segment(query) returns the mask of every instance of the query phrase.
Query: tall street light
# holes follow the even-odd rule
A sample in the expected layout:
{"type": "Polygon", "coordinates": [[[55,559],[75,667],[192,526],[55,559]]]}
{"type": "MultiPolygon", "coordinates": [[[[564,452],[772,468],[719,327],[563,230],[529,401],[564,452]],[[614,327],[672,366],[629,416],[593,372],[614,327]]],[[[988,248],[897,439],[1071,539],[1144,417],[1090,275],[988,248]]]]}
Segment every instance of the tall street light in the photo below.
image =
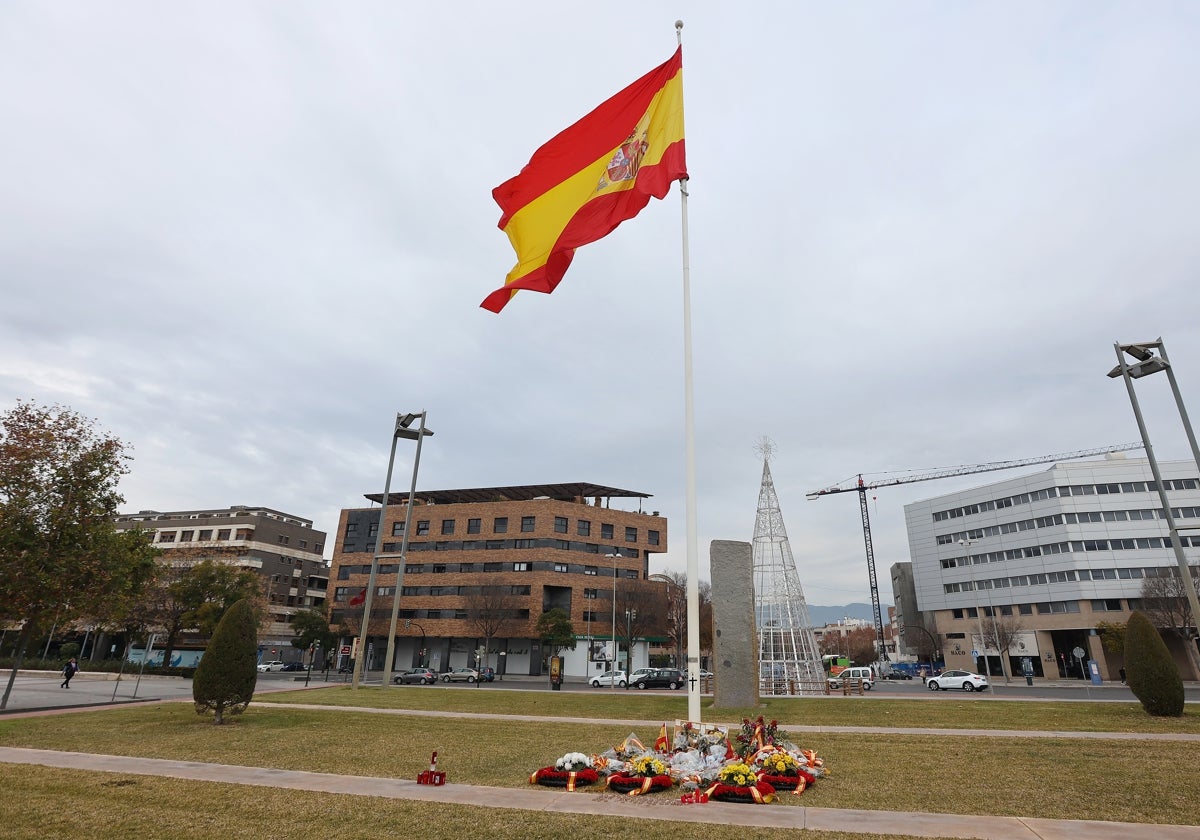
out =
{"type": "MultiPolygon", "coordinates": [[[[984,636],[982,617],[982,609],[978,594],[979,588],[977,578],[972,568],[971,573],[972,588],[974,592],[977,611],[977,617],[981,651],[985,667],[985,674],[989,684],[991,683],[990,674],[990,666],[986,650],[986,640],[984,636]]],[[[972,565],[969,549],[973,541],[966,539],[960,539],[959,544],[967,551],[966,558],[967,562],[972,565]]]]}
{"type": "MultiPolygon", "coordinates": [[[[617,558],[621,555],[615,552],[604,556],[612,559],[613,569],[612,612],[612,624],[611,637],[613,645],[613,662],[614,668],[611,670],[616,670],[619,666],[619,647],[615,631],[616,627],[617,578],[617,558]]],[[[626,675],[627,681],[629,676],[627,671],[626,675]]],[[[610,686],[613,684],[610,679],[610,686]]]]}
{"type": "MultiPolygon", "coordinates": [[[[389,677],[393,662],[399,605],[403,581],[418,471],[423,438],[434,433],[425,426],[427,412],[423,410],[417,414],[405,414],[397,417],[396,437],[417,441],[406,510],[399,562],[398,561],[389,628],[384,686],[392,685],[389,677]],[[409,428],[418,417],[420,421],[417,430],[409,428]]],[[[383,529],[381,508],[380,540],[383,529]]],[[[424,631],[421,627],[422,641],[424,641],[424,631]]]]}
{"type": "MultiPolygon", "coordinates": [[[[433,434],[423,428],[425,414],[421,412],[422,427],[419,432],[411,432],[408,428],[418,415],[408,414],[397,414],[392,436],[384,493],[382,498],[374,552],[372,560],[363,610],[363,616],[359,632],[359,650],[355,660],[352,678],[353,689],[358,690],[361,678],[363,661],[367,653],[367,640],[369,636],[369,625],[384,535],[384,527],[388,498],[393,470],[397,441],[402,437],[406,438],[415,437],[419,440],[422,434],[433,434]]],[[[414,462],[414,483],[416,467],[414,462]]],[[[388,682],[385,675],[384,684],[388,682]]]]}
{"type": "Polygon", "coordinates": [[[1131,344],[1114,343],[1118,365],[1108,373],[1109,378],[1123,377],[1142,439],[1169,531],[1170,539],[1192,615],[1192,622],[1200,631],[1200,602],[1183,550],[1182,544],[1157,462],[1148,435],[1147,429],[1136,396],[1132,380],[1165,370],[1198,469],[1200,469],[1200,449],[1191,425],[1161,337],[1154,341],[1131,344]],[[1129,365],[1126,355],[1138,361],[1129,365]]]}
{"type": "Polygon", "coordinates": [[[626,690],[630,689],[630,676],[633,670],[632,665],[633,642],[632,633],[632,621],[637,619],[637,613],[636,609],[626,609],[625,614],[627,627],[626,640],[627,638],[626,681],[626,690]]]}

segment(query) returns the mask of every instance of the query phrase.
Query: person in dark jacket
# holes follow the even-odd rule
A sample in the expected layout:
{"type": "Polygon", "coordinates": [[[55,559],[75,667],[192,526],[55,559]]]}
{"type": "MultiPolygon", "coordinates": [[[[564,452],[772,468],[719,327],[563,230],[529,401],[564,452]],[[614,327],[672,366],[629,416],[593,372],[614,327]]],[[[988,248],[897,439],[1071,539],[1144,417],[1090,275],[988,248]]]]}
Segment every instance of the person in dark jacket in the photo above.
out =
{"type": "Polygon", "coordinates": [[[64,681],[60,685],[61,688],[69,688],[70,681],[78,670],[76,659],[73,656],[63,668],[62,673],[64,677],[64,681]]]}

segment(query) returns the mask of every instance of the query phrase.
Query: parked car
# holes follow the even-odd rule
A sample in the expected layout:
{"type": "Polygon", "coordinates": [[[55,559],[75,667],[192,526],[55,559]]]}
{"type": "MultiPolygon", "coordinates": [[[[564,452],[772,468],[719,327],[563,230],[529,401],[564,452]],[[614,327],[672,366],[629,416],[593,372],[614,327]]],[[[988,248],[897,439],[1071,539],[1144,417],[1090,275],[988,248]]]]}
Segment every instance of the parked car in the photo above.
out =
{"type": "Polygon", "coordinates": [[[713,672],[705,669],[701,669],[697,675],[701,678],[710,678],[714,677],[713,672]]]}
{"type": "Polygon", "coordinates": [[[260,663],[257,667],[257,672],[270,672],[283,670],[285,662],[276,660],[260,663]]]}
{"type": "Polygon", "coordinates": [[[848,681],[861,680],[863,689],[868,691],[872,689],[876,678],[873,668],[866,666],[854,666],[843,669],[838,675],[827,678],[830,689],[841,689],[848,681]]]}
{"type": "Polygon", "coordinates": [[[438,679],[438,675],[430,669],[422,667],[410,670],[393,676],[392,680],[394,684],[416,684],[431,685],[436,683],[438,679]]]}
{"type": "Polygon", "coordinates": [[[884,680],[912,680],[912,675],[905,671],[894,669],[892,669],[882,676],[884,680]]]}
{"type": "Polygon", "coordinates": [[[297,661],[295,662],[287,662],[280,670],[284,672],[291,672],[306,671],[307,669],[306,665],[302,662],[297,661]]]}
{"type": "Polygon", "coordinates": [[[630,672],[628,680],[630,684],[635,684],[641,678],[649,676],[657,669],[653,668],[640,668],[630,672]]]}
{"type": "Polygon", "coordinates": [[[639,689],[644,689],[654,687],[664,687],[674,690],[686,684],[686,679],[683,673],[677,669],[656,669],[652,673],[638,677],[635,681],[629,683],[639,689]]]}
{"type": "Polygon", "coordinates": [[[589,682],[591,686],[597,688],[602,687],[625,687],[627,683],[626,673],[622,670],[608,671],[590,678],[589,682]]]}
{"type": "Polygon", "coordinates": [[[472,668],[459,668],[442,674],[441,679],[445,682],[465,681],[471,683],[477,682],[479,678],[478,672],[472,668]]]}
{"type": "Polygon", "coordinates": [[[984,676],[963,670],[952,669],[943,671],[940,675],[929,677],[926,684],[930,689],[935,691],[945,689],[960,689],[970,692],[985,690],[988,688],[988,681],[984,676]]]}

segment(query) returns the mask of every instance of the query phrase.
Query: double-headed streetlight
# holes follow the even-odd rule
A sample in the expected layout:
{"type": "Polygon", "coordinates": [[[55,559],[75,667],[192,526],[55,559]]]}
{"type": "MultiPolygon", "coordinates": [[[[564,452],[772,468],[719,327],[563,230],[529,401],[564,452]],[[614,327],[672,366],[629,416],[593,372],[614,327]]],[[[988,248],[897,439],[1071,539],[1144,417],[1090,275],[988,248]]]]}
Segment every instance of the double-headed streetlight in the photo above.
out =
{"type": "Polygon", "coordinates": [[[422,440],[424,436],[433,435],[432,431],[425,427],[426,411],[418,413],[397,414],[393,431],[384,491],[382,499],[376,537],[376,544],[371,565],[360,628],[359,652],[355,659],[352,681],[353,688],[358,689],[361,677],[363,660],[367,652],[366,643],[369,636],[369,623],[384,536],[384,528],[397,442],[401,438],[417,441],[401,553],[397,573],[383,685],[389,685],[388,674],[390,670],[394,648],[395,628],[398,611],[398,601],[404,568],[404,563],[422,440]],[[417,429],[409,428],[419,417],[420,423],[417,429]]]}
{"type": "MultiPolygon", "coordinates": [[[[983,613],[978,593],[979,589],[978,579],[972,568],[971,573],[972,590],[974,591],[977,611],[977,617],[981,651],[984,662],[985,675],[990,685],[990,666],[987,653],[987,644],[985,639],[982,619],[983,613]]],[[[960,539],[958,544],[966,550],[966,560],[968,564],[972,563],[970,552],[971,540],[967,539],[960,539]]],[[[994,608],[992,618],[995,631],[994,608]]]]}
{"type": "MultiPolygon", "coordinates": [[[[609,670],[617,670],[619,667],[619,646],[616,635],[616,614],[617,592],[617,558],[622,555],[614,551],[614,553],[606,554],[605,557],[611,559],[613,567],[612,572],[613,585],[612,594],[612,617],[611,636],[613,647],[613,667],[609,670]]],[[[628,679],[628,672],[625,677],[628,679]]],[[[613,684],[610,679],[610,686],[613,684]]]]}
{"type": "Polygon", "coordinates": [[[1200,602],[1184,553],[1178,530],[1135,392],[1132,380],[1165,370],[1198,470],[1200,467],[1200,447],[1191,426],[1163,341],[1161,337],[1154,341],[1129,344],[1114,343],[1118,364],[1107,374],[1111,378],[1120,377],[1124,379],[1165,518],[1169,529],[1170,539],[1192,615],[1192,621],[1200,630],[1200,602]],[[1127,356],[1138,361],[1130,365],[1127,356]]]}

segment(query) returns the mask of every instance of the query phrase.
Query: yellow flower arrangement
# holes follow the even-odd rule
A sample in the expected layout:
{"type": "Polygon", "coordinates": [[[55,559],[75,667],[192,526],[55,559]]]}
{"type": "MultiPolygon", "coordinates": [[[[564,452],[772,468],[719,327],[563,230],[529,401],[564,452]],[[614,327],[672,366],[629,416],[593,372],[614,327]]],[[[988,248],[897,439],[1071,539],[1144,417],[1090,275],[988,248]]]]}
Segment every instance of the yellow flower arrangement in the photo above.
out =
{"type": "Polygon", "coordinates": [[[739,762],[725,766],[721,769],[719,777],[722,783],[730,786],[743,787],[754,785],[757,780],[755,772],[751,767],[744,763],[739,762]]]}
{"type": "Polygon", "coordinates": [[[775,776],[783,776],[795,774],[798,769],[798,765],[795,759],[790,753],[779,751],[771,754],[762,760],[761,764],[764,770],[769,774],[775,776]]]}
{"type": "Polygon", "coordinates": [[[644,755],[631,761],[632,775],[647,777],[652,777],[666,774],[667,770],[663,762],[651,755],[644,755]]]}

